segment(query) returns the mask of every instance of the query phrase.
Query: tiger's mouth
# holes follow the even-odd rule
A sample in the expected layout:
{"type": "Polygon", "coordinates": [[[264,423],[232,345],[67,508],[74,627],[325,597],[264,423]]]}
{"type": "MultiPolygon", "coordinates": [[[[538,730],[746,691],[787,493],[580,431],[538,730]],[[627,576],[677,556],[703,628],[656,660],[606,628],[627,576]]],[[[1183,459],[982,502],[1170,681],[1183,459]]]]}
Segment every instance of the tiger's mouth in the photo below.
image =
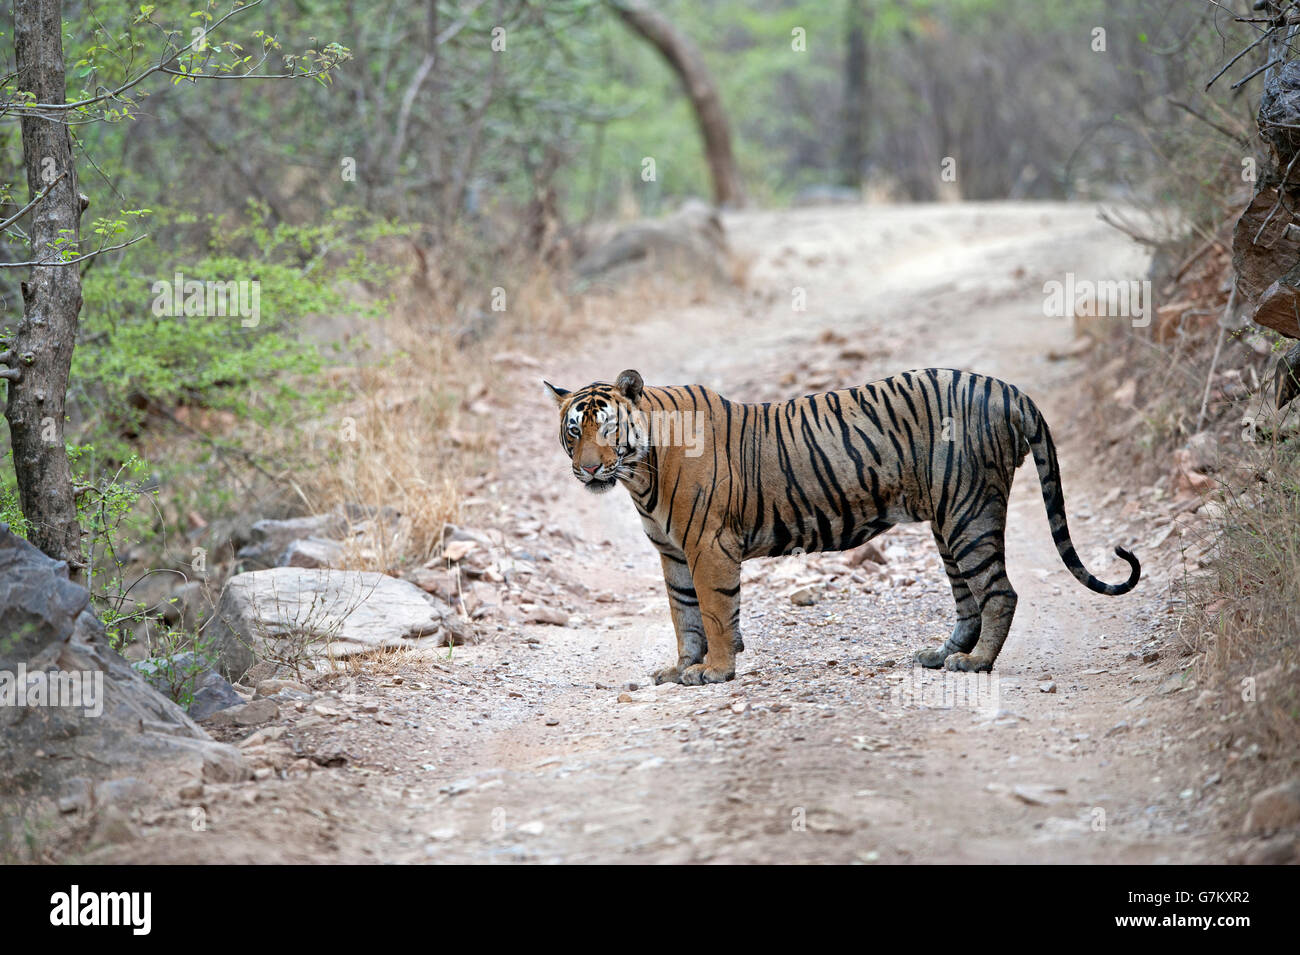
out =
{"type": "Polygon", "coordinates": [[[584,487],[590,492],[596,494],[601,494],[613,489],[617,482],[614,478],[592,478],[590,481],[584,482],[584,487]]]}

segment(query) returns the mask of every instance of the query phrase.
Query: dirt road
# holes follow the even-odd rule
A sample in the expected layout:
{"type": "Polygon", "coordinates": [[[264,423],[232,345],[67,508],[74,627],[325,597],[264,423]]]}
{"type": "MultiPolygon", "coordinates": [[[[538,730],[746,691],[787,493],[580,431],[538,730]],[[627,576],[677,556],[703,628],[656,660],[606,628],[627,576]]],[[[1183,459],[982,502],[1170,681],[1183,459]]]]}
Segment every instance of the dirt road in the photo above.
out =
{"type": "MultiPolygon", "coordinates": [[[[888,562],[849,569],[838,554],[749,563],[743,578],[745,645],[734,682],[704,687],[649,686],[648,672],[669,662],[675,648],[657,559],[623,490],[597,497],[581,491],[558,446],[556,414],[533,369],[519,369],[516,406],[502,420],[501,468],[467,506],[466,526],[503,528],[505,550],[534,568],[517,586],[570,614],[568,626],[503,624],[488,643],[380,665],[352,679],[324,710],[285,714],[280,742],[308,755],[337,750],[343,766],[206,789],[150,814],[139,839],[91,853],[102,861],[799,862],[1103,862],[1220,861],[1226,807],[1183,731],[1188,694],[1167,691],[1169,653],[1148,664],[1168,585],[1154,566],[1135,594],[1110,599],[1086,592],[1062,567],[1052,543],[1035,474],[1021,470],[1008,525],[1009,574],[1021,597],[1016,621],[983,699],[942,706],[946,675],[913,673],[912,652],[943,640],[952,625],[952,599],[926,526],[896,528],[878,541],[888,562]],[[796,607],[788,594],[808,586],[816,602],[796,607]]],[[[701,382],[739,400],[765,400],[866,381],[915,366],[945,365],[994,374],[1023,386],[1043,408],[1058,437],[1071,528],[1084,561],[1103,579],[1123,579],[1125,568],[1109,554],[1116,543],[1140,546],[1146,530],[1125,520],[1120,509],[1138,489],[1095,468],[1086,411],[1077,397],[1078,364],[1046,358],[1073,337],[1069,319],[1044,317],[1042,285],[1067,273],[1098,279],[1141,275],[1142,256],[1084,205],[976,205],[845,208],[732,215],[726,223],[735,249],[752,260],[747,291],[637,320],[610,313],[603,332],[538,359],[548,380],[572,388],[635,366],[650,384],[701,382]]]]}

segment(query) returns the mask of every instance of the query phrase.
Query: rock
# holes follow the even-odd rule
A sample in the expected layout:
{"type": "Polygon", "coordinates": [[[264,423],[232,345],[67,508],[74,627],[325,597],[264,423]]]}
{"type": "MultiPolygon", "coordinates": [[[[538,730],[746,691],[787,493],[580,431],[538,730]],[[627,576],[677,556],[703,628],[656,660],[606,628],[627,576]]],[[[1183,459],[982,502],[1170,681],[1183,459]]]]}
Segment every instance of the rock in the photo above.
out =
{"type": "Polygon", "coordinates": [[[257,514],[242,512],[226,518],[219,518],[203,526],[198,526],[189,536],[188,546],[200,546],[206,553],[206,561],[209,566],[235,562],[238,551],[253,542],[252,526],[257,520],[257,514]]]}
{"type": "Polygon", "coordinates": [[[1300,343],[1295,343],[1283,356],[1279,357],[1274,370],[1274,400],[1276,407],[1280,409],[1292,401],[1300,391],[1300,343]]]}
{"type": "MultiPolygon", "coordinates": [[[[1276,180],[1269,182],[1262,176],[1257,184],[1257,191],[1234,225],[1232,249],[1233,262],[1239,305],[1254,305],[1265,295],[1266,291],[1300,260],[1300,236],[1289,228],[1291,216],[1278,214],[1279,195],[1276,180]]],[[[1293,321],[1282,326],[1292,330],[1296,327],[1293,321]]]]}
{"type": "Polygon", "coordinates": [[[125,811],[117,806],[109,806],[97,812],[88,845],[91,850],[110,845],[118,845],[136,841],[140,838],[140,832],[125,811]]]}
{"type": "Polygon", "coordinates": [[[420,568],[407,573],[407,579],[423,590],[434,595],[446,603],[453,605],[459,593],[456,574],[449,570],[438,568],[420,568]]]}
{"type": "Polygon", "coordinates": [[[874,542],[868,541],[849,552],[846,562],[849,567],[855,568],[860,566],[867,561],[877,565],[883,565],[887,563],[887,559],[874,542]]]}
{"type": "Polygon", "coordinates": [[[317,715],[324,718],[340,718],[346,716],[346,712],[342,708],[327,700],[320,700],[313,704],[312,711],[317,715]]]}
{"type": "Polygon", "coordinates": [[[578,291],[596,284],[608,289],[636,276],[651,273],[702,275],[717,281],[726,281],[729,270],[727,243],[724,227],[715,209],[697,200],[688,200],[678,212],[658,220],[644,220],[618,228],[612,235],[594,236],[588,242],[589,250],[579,258],[574,267],[578,291]]]}
{"type": "Polygon", "coordinates": [[[287,731],[287,727],[280,725],[263,728],[255,731],[238,744],[240,749],[259,746],[282,738],[287,731]]]}
{"type": "Polygon", "coordinates": [[[311,537],[291,542],[277,561],[277,566],[311,568],[340,568],[344,562],[344,554],[343,545],[337,541],[318,537],[311,537]]]}
{"type": "Polygon", "coordinates": [[[797,606],[813,606],[817,601],[817,597],[815,591],[810,587],[802,587],[792,592],[789,596],[790,601],[797,606]]]}
{"type": "Polygon", "coordinates": [[[1126,733],[1131,729],[1130,724],[1126,721],[1122,720],[1107,730],[1104,736],[1108,738],[1126,733]]]}
{"type": "Polygon", "coordinates": [[[562,610],[542,605],[522,605],[520,609],[523,614],[524,622],[546,624],[558,626],[567,626],[569,622],[569,615],[562,610]]]}
{"type": "Polygon", "coordinates": [[[58,810],[61,814],[80,813],[88,812],[93,804],[92,797],[92,784],[90,780],[84,777],[74,777],[65,781],[57,801],[58,810]]]}
{"type": "Polygon", "coordinates": [[[1192,450],[1185,448],[1174,450],[1170,481],[1170,485],[1176,494],[1204,494],[1216,486],[1214,479],[1196,469],[1192,450]]]}
{"type": "Polygon", "coordinates": [[[28,661],[54,642],[64,640],[71,634],[78,619],[89,603],[89,594],[85,589],[67,580],[67,564],[51,560],[34,547],[10,532],[7,525],[0,523],[0,659],[11,672],[16,668],[7,664],[28,661]]]}
{"type": "Polygon", "coordinates": [[[1300,322],[1296,317],[1300,309],[1300,266],[1296,266],[1265,289],[1260,298],[1258,306],[1252,318],[1258,324],[1272,329],[1280,334],[1294,339],[1300,336],[1300,322]]]}
{"type": "Polygon", "coordinates": [[[1200,431],[1190,436],[1186,443],[1186,449],[1189,455],[1188,460],[1194,470],[1202,472],[1212,472],[1218,469],[1220,454],[1220,449],[1216,436],[1208,431],[1200,431]]]}
{"type": "Polygon", "coordinates": [[[1059,798],[1068,792],[1064,787],[1048,785],[1013,785],[1011,793],[1015,798],[1029,805],[1040,806],[1047,806],[1059,801],[1059,798]]]}
{"type": "Polygon", "coordinates": [[[505,365],[509,367],[531,370],[538,370],[542,368],[541,362],[533,356],[517,351],[506,351],[494,354],[491,359],[493,363],[505,365]]]}
{"type": "Polygon", "coordinates": [[[260,680],[256,686],[255,697],[266,697],[273,696],[287,689],[304,694],[310,694],[310,690],[307,685],[299,681],[290,679],[273,679],[260,680]]]}
{"type": "Polygon", "coordinates": [[[1195,680],[1184,680],[1184,674],[1180,672],[1172,674],[1165,679],[1158,687],[1156,691],[1158,695],[1169,695],[1187,689],[1191,689],[1195,687],[1195,680]]]}
{"type": "Polygon", "coordinates": [[[178,798],[187,802],[194,802],[202,799],[205,791],[204,785],[200,782],[190,782],[180,787],[178,791],[178,798]]]}
{"type": "Polygon", "coordinates": [[[191,697],[185,712],[196,721],[202,721],[219,710],[243,704],[244,700],[225,679],[212,669],[204,659],[191,651],[166,658],[151,658],[132,664],[155,689],[170,699],[187,694],[191,697]]]}
{"type": "Polygon", "coordinates": [[[50,669],[79,674],[96,698],[95,706],[44,706],[38,715],[28,707],[0,706],[0,804],[19,808],[47,798],[50,811],[83,807],[96,780],[132,777],[167,791],[187,780],[209,777],[228,783],[247,777],[249,770],[233,747],[214,742],[185,712],[150,686],[109,644],[102,623],[88,610],[89,592],[67,580],[66,564],[52,560],[0,523],[0,670],[14,672],[21,663],[31,674],[50,669]]]}
{"type": "Polygon", "coordinates": [[[1270,833],[1300,824],[1300,777],[1257,793],[1253,798],[1243,826],[1243,834],[1270,833]]]}
{"type": "Polygon", "coordinates": [[[350,756],[339,741],[332,739],[322,742],[314,751],[309,754],[311,761],[317,765],[327,768],[339,768],[347,765],[350,760],[350,756]]]}
{"type": "Polygon", "coordinates": [[[204,722],[213,726],[256,726],[279,717],[278,706],[271,700],[261,699],[221,710],[208,717],[204,722]]]}
{"type": "Polygon", "coordinates": [[[218,669],[229,679],[239,680],[258,657],[319,656],[342,658],[383,647],[426,647],[468,642],[471,631],[446,605],[407,581],[376,573],[302,568],[277,568],[236,575],[227,584],[208,630],[211,644],[218,657],[218,669]]]}
{"type": "Polygon", "coordinates": [[[1300,63],[1290,60],[1273,73],[1261,94],[1257,118],[1260,134],[1272,146],[1274,164],[1283,169],[1293,161],[1300,150],[1300,131],[1296,130],[1300,122],[1300,63]]]}
{"type": "Polygon", "coordinates": [[[1046,681],[1040,683],[1038,687],[1041,692],[1051,694],[1057,693],[1057,685],[1055,681],[1046,681]]]}
{"type": "Polygon", "coordinates": [[[1048,350],[1047,357],[1053,361],[1058,361],[1081,356],[1089,351],[1098,339],[1092,335],[1085,334],[1076,338],[1068,345],[1062,348],[1048,350]]]}
{"type": "Polygon", "coordinates": [[[241,746],[241,753],[255,771],[255,778],[264,779],[288,768],[297,758],[289,746],[281,742],[267,742],[252,746],[241,746]],[[258,771],[268,771],[263,773],[258,771]]]}
{"type": "Polygon", "coordinates": [[[1270,839],[1261,840],[1250,844],[1242,857],[1242,862],[1249,865],[1281,865],[1294,864],[1300,860],[1300,843],[1294,835],[1282,834],[1270,839]]]}
{"type": "Polygon", "coordinates": [[[452,540],[444,544],[443,558],[452,562],[458,562],[464,559],[479,546],[477,542],[472,540],[452,540]]]}
{"type": "Polygon", "coordinates": [[[347,530],[347,520],[340,514],[326,514],[279,520],[259,520],[251,526],[252,542],[239,550],[237,557],[247,565],[264,568],[275,566],[293,542],[310,538],[336,538],[344,536],[347,530]]]}
{"type": "Polygon", "coordinates": [[[128,776],[102,782],[94,786],[94,806],[101,807],[115,805],[127,808],[146,801],[155,794],[152,786],[135,777],[128,776]]]}

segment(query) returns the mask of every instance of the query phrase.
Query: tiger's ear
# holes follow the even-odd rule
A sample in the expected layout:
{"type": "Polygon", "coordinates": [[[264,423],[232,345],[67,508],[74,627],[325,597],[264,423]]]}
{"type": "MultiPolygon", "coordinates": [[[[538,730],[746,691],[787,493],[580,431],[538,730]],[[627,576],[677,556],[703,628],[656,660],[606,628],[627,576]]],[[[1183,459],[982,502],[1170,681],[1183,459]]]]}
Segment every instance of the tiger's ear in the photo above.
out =
{"type": "Polygon", "coordinates": [[[616,380],[615,386],[626,398],[634,404],[639,401],[643,391],[643,380],[641,376],[636,370],[630,369],[622,371],[616,380]]]}
{"type": "Polygon", "coordinates": [[[562,406],[565,400],[571,393],[570,391],[562,388],[558,388],[543,379],[543,383],[558,407],[562,406]]]}

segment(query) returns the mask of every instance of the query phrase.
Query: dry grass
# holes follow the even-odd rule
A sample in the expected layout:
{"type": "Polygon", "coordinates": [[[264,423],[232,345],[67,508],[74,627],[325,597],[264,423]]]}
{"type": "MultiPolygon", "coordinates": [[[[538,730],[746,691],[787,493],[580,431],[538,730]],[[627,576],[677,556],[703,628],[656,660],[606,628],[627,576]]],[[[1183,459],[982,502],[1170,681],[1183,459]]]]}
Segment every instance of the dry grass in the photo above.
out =
{"type": "Polygon", "coordinates": [[[1187,582],[1188,608],[1179,629],[1190,649],[1199,655],[1199,682],[1260,707],[1249,724],[1270,746],[1294,749],[1300,739],[1300,584],[1300,448],[1270,445],[1240,460],[1233,471],[1225,474],[1212,508],[1218,533],[1205,573],[1187,582]]]}
{"type": "Polygon", "coordinates": [[[1296,414],[1277,414],[1268,393],[1273,356],[1263,351],[1249,331],[1226,338],[1211,372],[1228,264],[1225,256],[1205,255],[1203,265],[1162,290],[1163,300],[1179,303],[1161,310],[1147,335],[1115,332],[1090,355],[1091,425],[1104,436],[1108,464],[1142,486],[1171,480],[1177,471],[1180,448],[1213,448],[1208,468],[1219,487],[1203,512],[1209,519],[1206,532],[1213,545],[1200,567],[1181,581],[1187,602],[1177,628],[1187,651],[1196,657],[1195,673],[1199,686],[1217,694],[1209,713],[1242,717],[1231,725],[1272,753],[1296,753],[1300,744],[1300,450],[1296,445],[1296,414]],[[1128,402],[1116,400],[1122,388],[1130,385],[1128,402]],[[1200,408],[1209,383],[1204,418],[1200,408]]]}
{"type": "MultiPolygon", "coordinates": [[[[303,473],[289,476],[307,512],[337,511],[363,515],[353,522],[346,567],[395,574],[438,557],[445,527],[459,519],[459,490],[467,476],[499,466],[494,422],[521,400],[507,383],[507,373],[552,350],[559,339],[575,341],[597,329],[613,327],[655,311],[708,301],[719,295],[718,285],[705,277],[653,274],[628,280],[611,292],[578,296],[566,292],[567,277],[535,264],[516,266],[515,281],[478,289],[468,285],[446,288],[440,297],[416,282],[385,321],[374,352],[355,365],[334,370],[337,380],[351,396],[319,426],[330,439],[321,445],[328,453],[303,473]],[[468,312],[488,328],[475,342],[464,341],[466,302],[482,303],[468,312]],[[386,507],[400,515],[394,521],[375,518],[386,507]],[[504,310],[487,312],[497,294],[504,310]],[[347,441],[334,440],[347,429],[347,441]]],[[[732,285],[743,283],[748,264],[734,259],[727,280],[732,285]]]]}
{"type": "Polygon", "coordinates": [[[465,341],[466,310],[414,286],[382,324],[373,352],[361,354],[362,361],[333,371],[349,398],[331,411],[323,427],[333,451],[290,478],[307,511],[318,513],[338,511],[354,517],[347,549],[347,567],[393,574],[433,559],[439,553],[445,526],[459,519],[459,487],[467,475],[495,463],[492,423],[495,415],[507,412],[509,399],[501,388],[508,355],[526,355],[546,335],[554,335],[572,321],[572,310],[554,275],[544,268],[530,268],[511,286],[502,285],[504,310],[491,312],[493,288],[476,295],[463,288],[451,293],[460,301],[481,299],[483,307],[467,310],[484,329],[473,341],[465,341]]]}

